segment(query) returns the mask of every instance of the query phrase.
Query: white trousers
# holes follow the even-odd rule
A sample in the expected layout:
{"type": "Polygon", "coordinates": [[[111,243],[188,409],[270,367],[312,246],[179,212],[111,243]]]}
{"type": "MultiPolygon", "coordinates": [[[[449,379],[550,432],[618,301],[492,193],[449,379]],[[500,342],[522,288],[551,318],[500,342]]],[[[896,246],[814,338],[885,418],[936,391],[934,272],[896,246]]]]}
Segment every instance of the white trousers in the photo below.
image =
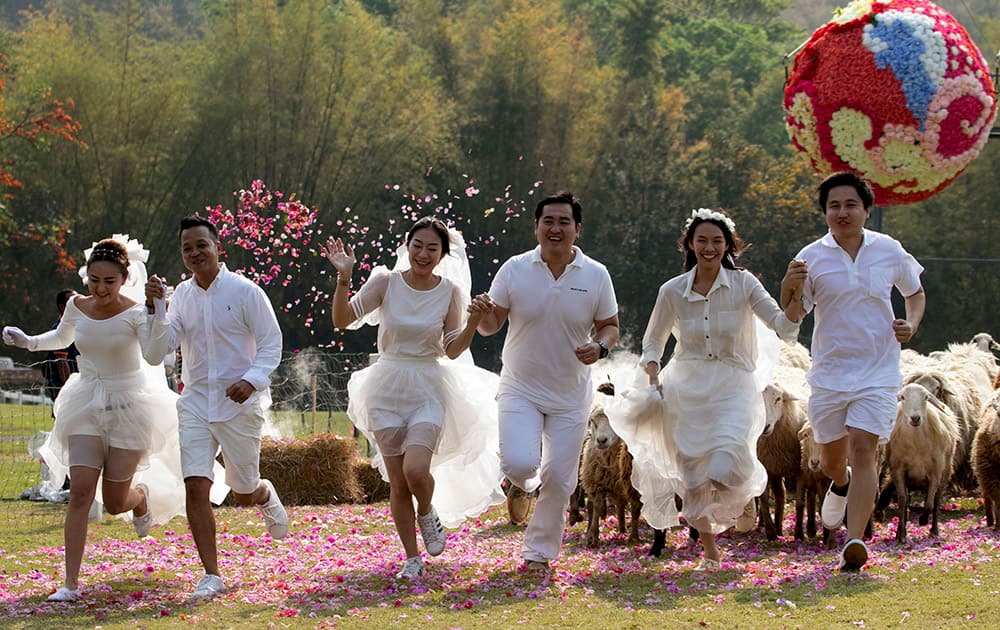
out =
{"type": "Polygon", "coordinates": [[[569,497],[577,486],[580,450],[585,436],[588,414],[587,408],[569,411],[541,408],[527,399],[510,395],[503,395],[498,398],[501,463],[502,470],[510,481],[527,492],[539,491],[533,514],[526,530],[522,554],[525,561],[550,561],[558,555],[561,546],[569,497]]]}

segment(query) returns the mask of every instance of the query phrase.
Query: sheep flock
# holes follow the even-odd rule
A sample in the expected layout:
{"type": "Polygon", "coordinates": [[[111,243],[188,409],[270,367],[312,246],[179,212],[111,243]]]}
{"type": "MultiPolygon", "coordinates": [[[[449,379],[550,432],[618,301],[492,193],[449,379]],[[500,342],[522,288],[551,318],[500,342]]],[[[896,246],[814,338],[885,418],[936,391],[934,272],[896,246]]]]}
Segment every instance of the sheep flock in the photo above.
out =
{"type": "MultiPolygon", "coordinates": [[[[930,525],[926,535],[938,535],[938,511],[943,497],[960,495],[981,497],[987,525],[1000,532],[1000,376],[994,353],[1000,346],[989,333],[978,333],[967,343],[951,343],[946,349],[925,355],[908,348],[901,352],[902,386],[898,393],[897,415],[890,439],[878,449],[880,488],[874,519],[881,520],[887,508],[895,502],[897,515],[896,542],[904,543],[913,524],[909,522],[912,496],[922,499],[916,520],[921,527],[930,525]]],[[[833,532],[823,530],[817,514],[830,480],[823,474],[807,411],[809,388],[805,378],[811,362],[808,350],[802,344],[783,344],[770,384],[762,391],[767,418],[764,431],[758,439],[757,456],[769,475],[766,490],[757,498],[758,520],[749,527],[737,525],[736,537],[746,530],[762,529],[770,541],[781,536],[787,494],[795,510],[794,539],[822,535],[827,549],[835,547],[833,532]]],[[[594,379],[602,383],[588,423],[588,435],[580,456],[579,486],[569,505],[570,525],[584,519],[579,510],[587,508],[587,546],[598,546],[601,523],[611,513],[621,534],[628,532],[627,544],[638,544],[641,501],[631,482],[632,460],[626,446],[609,424],[600,402],[614,393],[614,384],[638,386],[634,356],[618,352],[594,379]],[[631,520],[626,530],[626,511],[631,520]]],[[[655,531],[650,555],[660,555],[664,542],[663,532],[655,531]]]]}

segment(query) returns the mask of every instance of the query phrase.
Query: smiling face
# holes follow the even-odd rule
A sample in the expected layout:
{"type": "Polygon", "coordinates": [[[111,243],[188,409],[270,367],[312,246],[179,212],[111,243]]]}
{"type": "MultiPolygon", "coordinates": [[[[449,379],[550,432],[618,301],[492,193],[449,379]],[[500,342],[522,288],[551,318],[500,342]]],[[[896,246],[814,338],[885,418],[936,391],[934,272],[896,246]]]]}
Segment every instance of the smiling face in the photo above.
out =
{"type": "Polygon", "coordinates": [[[122,271],[122,265],[109,261],[92,261],[87,267],[87,286],[90,294],[99,306],[104,306],[112,304],[117,301],[120,290],[126,280],[126,276],[122,271]]]}
{"type": "Polygon", "coordinates": [[[567,258],[572,255],[572,247],[581,230],[581,225],[575,222],[571,205],[567,203],[552,203],[544,206],[539,217],[535,222],[535,232],[536,238],[542,250],[542,257],[546,260],[553,258],[567,258]]]}
{"type": "Polygon", "coordinates": [[[864,204],[855,187],[850,185],[835,186],[829,190],[825,207],[826,222],[838,243],[848,239],[855,239],[861,237],[864,224],[870,214],[870,208],[865,208],[864,204]]]}
{"type": "Polygon", "coordinates": [[[443,255],[441,238],[433,228],[427,227],[412,232],[407,247],[407,252],[411,268],[416,275],[429,275],[440,261],[443,255]]]}
{"type": "Polygon", "coordinates": [[[710,221],[704,221],[696,226],[691,237],[689,245],[695,256],[697,266],[702,269],[709,270],[716,270],[720,268],[727,249],[726,239],[722,228],[710,221]]]}
{"type": "Polygon", "coordinates": [[[180,241],[182,257],[185,268],[196,276],[211,278],[219,271],[219,244],[207,227],[203,226],[195,226],[182,231],[180,241]]]}

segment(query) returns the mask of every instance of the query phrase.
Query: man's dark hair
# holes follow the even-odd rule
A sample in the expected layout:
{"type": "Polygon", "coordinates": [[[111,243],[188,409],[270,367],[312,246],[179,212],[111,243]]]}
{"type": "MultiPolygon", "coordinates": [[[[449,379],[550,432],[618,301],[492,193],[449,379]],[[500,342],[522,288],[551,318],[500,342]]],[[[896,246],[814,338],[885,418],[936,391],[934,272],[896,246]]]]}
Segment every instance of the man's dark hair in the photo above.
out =
{"type": "Polygon", "coordinates": [[[188,229],[201,226],[208,228],[214,239],[214,240],[219,241],[219,235],[216,226],[207,220],[197,215],[187,216],[181,219],[178,234],[179,238],[183,232],[188,229]]]}
{"type": "Polygon", "coordinates": [[[582,206],[579,200],[572,193],[565,191],[560,191],[539,201],[536,207],[535,214],[535,220],[538,221],[541,217],[543,209],[546,205],[557,204],[567,204],[571,206],[573,217],[575,224],[582,224],[582,206]]]}
{"type": "Polygon", "coordinates": [[[71,296],[73,296],[76,292],[75,290],[68,288],[64,288],[57,292],[56,297],[56,304],[58,309],[60,313],[63,311],[71,296]]]}
{"type": "Polygon", "coordinates": [[[819,206],[822,212],[826,213],[826,204],[830,190],[836,187],[843,186],[850,186],[854,187],[865,209],[871,208],[874,203],[874,194],[868,182],[854,172],[846,171],[842,171],[833,173],[825,178],[819,185],[817,189],[819,206]]]}

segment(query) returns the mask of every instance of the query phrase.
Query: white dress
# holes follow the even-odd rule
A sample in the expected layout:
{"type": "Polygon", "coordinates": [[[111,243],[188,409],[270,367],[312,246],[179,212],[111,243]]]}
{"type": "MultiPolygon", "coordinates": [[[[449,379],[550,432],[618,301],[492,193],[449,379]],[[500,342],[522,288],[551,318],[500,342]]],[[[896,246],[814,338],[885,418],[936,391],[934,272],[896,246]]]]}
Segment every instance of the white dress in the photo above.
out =
{"type": "Polygon", "coordinates": [[[149,506],[156,524],[164,523],[185,511],[185,492],[181,473],[176,410],[177,395],[168,388],[162,365],[151,366],[143,360],[140,344],[140,330],[146,326],[146,308],[140,304],[105,320],[92,319],[78,309],[74,298],[69,301],[57,328],[37,337],[37,350],[57,349],[75,343],[79,351],[78,363],[79,373],[72,374],[60,391],[53,405],[54,428],[40,451],[52,473],[51,478],[61,484],[69,469],[68,442],[72,435],[100,436],[105,447],[145,451],[132,484],[145,483],[150,487],[149,506]]]}
{"type": "Polygon", "coordinates": [[[674,494],[683,498],[682,512],[688,523],[707,517],[712,533],[720,533],[733,525],[747,502],[765,489],[766,473],[756,456],[756,443],[766,420],[761,391],[770,379],[769,369],[757,369],[759,348],[767,348],[767,366],[777,361],[778,341],[771,328],[785,339],[795,339],[799,325],[790,321],[755,277],[750,272],[722,269],[706,297],[691,291],[694,270],[670,280],[661,287],[643,341],[642,364],[660,359],[669,334],[678,339],[674,355],[660,374],[663,399],[650,387],[627,390],[609,400],[606,412],[615,431],[623,438],[634,458],[632,480],[643,500],[642,514],[653,528],[669,528],[679,524],[674,494]]]}
{"type": "Polygon", "coordinates": [[[445,318],[453,302],[460,303],[459,291],[446,277],[431,291],[414,290],[405,282],[400,272],[377,267],[350,303],[359,318],[378,309],[378,358],[375,364],[352,374],[348,386],[348,414],[354,424],[379,451],[372,461],[387,481],[388,477],[382,456],[400,456],[409,445],[422,445],[432,450],[431,473],[435,480],[434,505],[443,524],[450,528],[502,501],[496,393],[499,380],[495,374],[475,366],[470,359],[449,360],[445,355],[443,342],[445,318]]]}

